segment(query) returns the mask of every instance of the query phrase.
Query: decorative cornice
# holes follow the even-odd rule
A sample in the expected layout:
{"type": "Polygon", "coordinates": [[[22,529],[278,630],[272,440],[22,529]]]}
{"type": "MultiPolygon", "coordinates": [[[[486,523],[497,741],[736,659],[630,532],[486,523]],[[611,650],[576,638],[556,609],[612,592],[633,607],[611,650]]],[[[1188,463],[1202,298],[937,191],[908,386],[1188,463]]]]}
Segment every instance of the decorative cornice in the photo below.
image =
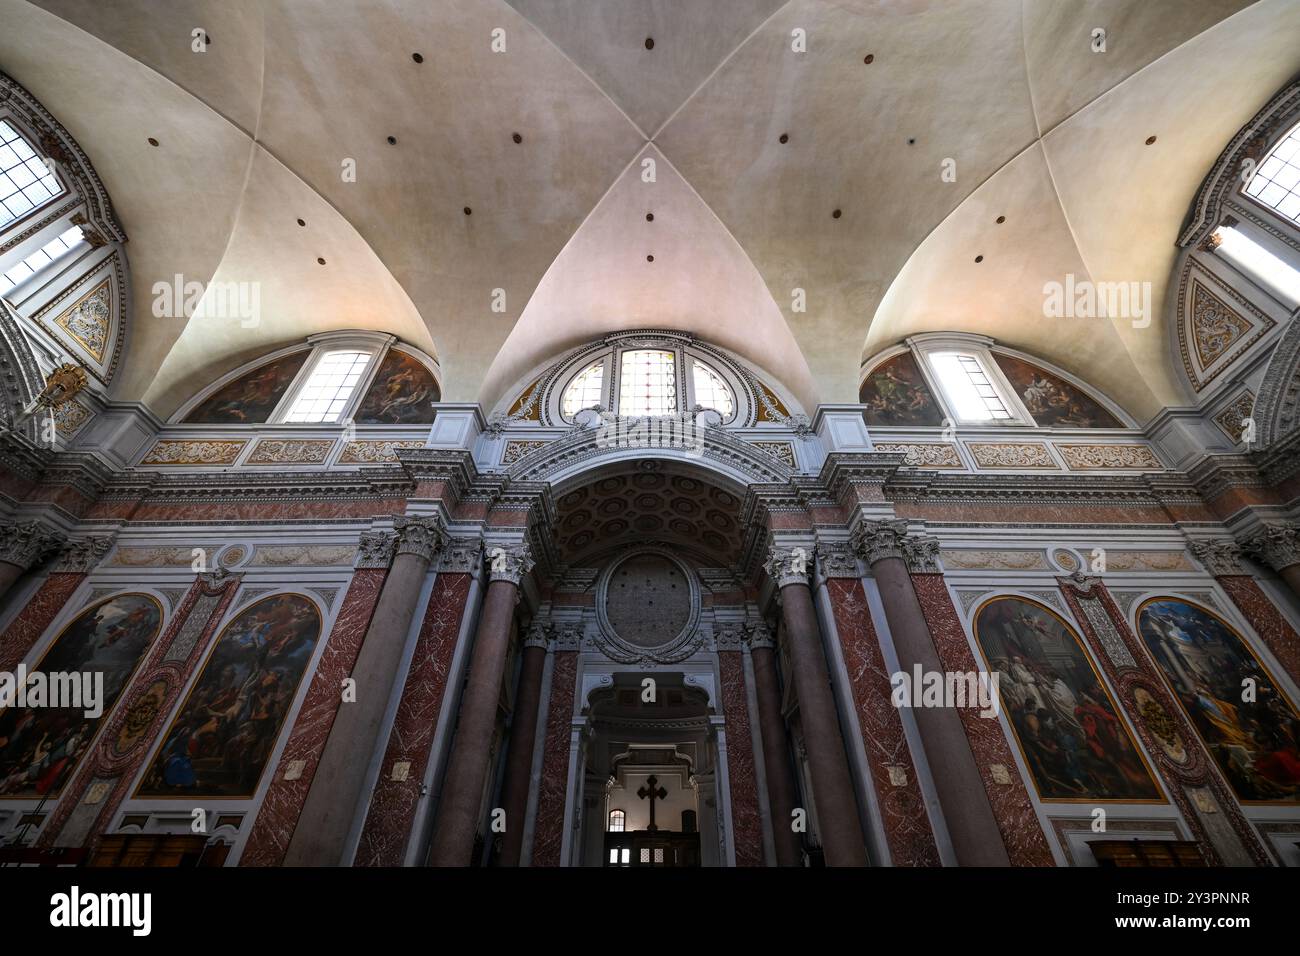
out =
{"type": "Polygon", "coordinates": [[[446,541],[445,525],[439,517],[409,516],[398,516],[394,521],[394,529],[397,536],[396,555],[412,554],[427,562],[432,562],[434,556],[446,541]]]}
{"type": "Polygon", "coordinates": [[[780,588],[796,584],[808,585],[812,556],[807,548],[800,546],[789,548],[773,546],[769,551],[764,567],[767,573],[780,588]]]}
{"type": "Polygon", "coordinates": [[[1243,574],[1243,570],[1238,560],[1241,550],[1236,542],[1228,539],[1213,539],[1201,541],[1194,541],[1189,544],[1189,550],[1212,576],[1235,575],[1243,574]]]}
{"type": "Polygon", "coordinates": [[[64,547],[52,569],[59,572],[88,573],[96,567],[100,561],[113,547],[114,535],[96,535],[70,541],[64,547]]]}
{"type": "Polygon", "coordinates": [[[359,569],[370,568],[387,568],[391,564],[396,545],[396,535],[390,532],[380,531],[367,531],[360,534],[354,566],[359,569]]]}
{"type": "Polygon", "coordinates": [[[906,560],[905,544],[908,534],[908,522],[899,518],[885,520],[864,520],[851,532],[850,543],[855,552],[871,566],[882,560],[893,558],[906,560]]]}
{"type": "Polygon", "coordinates": [[[33,520],[0,527],[0,562],[16,565],[25,571],[63,544],[66,539],[63,534],[38,520],[33,520]]]}
{"type": "Polygon", "coordinates": [[[1288,567],[1300,563],[1300,529],[1289,525],[1275,524],[1266,524],[1242,544],[1246,552],[1261,559],[1274,570],[1279,572],[1288,567]]]}
{"type": "Polygon", "coordinates": [[[489,566],[490,581],[507,581],[517,586],[535,565],[531,549],[527,541],[508,545],[494,545],[489,548],[487,554],[489,566]]]}

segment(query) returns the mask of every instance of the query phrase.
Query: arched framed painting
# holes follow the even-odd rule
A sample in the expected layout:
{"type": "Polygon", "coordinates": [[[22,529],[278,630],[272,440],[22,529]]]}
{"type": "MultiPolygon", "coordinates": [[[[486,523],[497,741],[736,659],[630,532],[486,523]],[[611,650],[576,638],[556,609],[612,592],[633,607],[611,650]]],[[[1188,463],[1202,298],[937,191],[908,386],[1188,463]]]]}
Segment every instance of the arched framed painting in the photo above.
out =
{"type": "Polygon", "coordinates": [[[1041,800],[1048,802],[1165,802],[1154,775],[1078,637],[1062,617],[1042,604],[1016,596],[999,596],[981,605],[974,618],[975,637],[988,672],[997,674],[1001,705],[1041,800]]]}
{"type": "Polygon", "coordinates": [[[1195,730],[1242,802],[1300,804],[1300,714],[1240,633],[1217,614],[1180,598],[1158,597],[1143,602],[1137,613],[1137,630],[1195,730]]]}
{"type": "Polygon", "coordinates": [[[164,612],[156,598],[144,593],[125,593],[112,596],[83,610],[66,626],[28,673],[88,675],[100,687],[95,716],[88,716],[86,707],[9,707],[0,713],[0,798],[38,799],[56,796],[94,740],[97,733],[161,630],[164,612]]]}
{"type": "Polygon", "coordinates": [[[163,797],[250,798],[254,795],[320,637],[323,620],[315,603],[301,594],[283,593],[263,598],[239,612],[222,630],[186,699],[166,733],[134,795],[138,798],[163,797]]]}

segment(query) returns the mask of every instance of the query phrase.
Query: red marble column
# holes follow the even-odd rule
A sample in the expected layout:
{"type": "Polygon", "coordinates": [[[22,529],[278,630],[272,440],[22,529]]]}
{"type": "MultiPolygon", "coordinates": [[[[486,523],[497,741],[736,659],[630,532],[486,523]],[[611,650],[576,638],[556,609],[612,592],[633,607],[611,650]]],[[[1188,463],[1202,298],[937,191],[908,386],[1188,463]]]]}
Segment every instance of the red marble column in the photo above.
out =
{"type": "Polygon", "coordinates": [[[64,573],[54,572],[49,574],[36,593],[13,620],[0,637],[0,671],[13,672],[29,653],[57,615],[64,607],[87,575],[83,573],[64,573]]]}
{"type": "Polygon", "coordinates": [[[780,588],[783,619],[789,648],[794,682],[798,696],[804,744],[807,750],[815,805],[827,866],[866,866],[868,859],[826,663],[825,652],[808,584],[807,555],[804,549],[789,550],[773,548],[767,564],[768,574],[780,588]]]}
{"type": "Polygon", "coordinates": [[[389,738],[353,865],[362,866],[400,866],[412,832],[455,651],[473,580],[471,573],[440,573],[435,580],[389,738]],[[405,775],[399,771],[405,765],[405,775]]]}
{"type": "Polygon", "coordinates": [[[37,846],[94,847],[122,801],[159,734],[164,731],[168,715],[200,661],[240,585],[240,576],[220,571],[200,575],[185,596],[163,635],[154,643],[143,664],[110,715],[91,752],[85,757],[37,841],[37,846]]]}
{"type": "MultiPolygon", "coordinates": [[[[762,824],[758,800],[758,783],[754,757],[742,652],[734,650],[720,650],[718,654],[722,685],[721,690],[727,742],[727,762],[732,824],[731,838],[737,866],[750,867],[764,866],[762,824]]],[[[778,825],[790,826],[788,820],[774,822],[778,825]]]]}
{"type": "Polygon", "coordinates": [[[798,793],[791,761],[789,740],[782,711],[775,650],[769,631],[765,625],[756,625],[750,636],[751,655],[769,806],[771,816],[777,865],[783,867],[800,867],[803,862],[801,841],[792,824],[798,793]]]}
{"type": "MultiPolygon", "coordinates": [[[[1019,866],[1054,866],[1050,845],[1035,813],[1030,795],[997,719],[981,717],[978,708],[961,708],[959,713],[999,827],[1011,864],[1019,866]],[[996,767],[1002,782],[994,776],[996,767]]],[[[981,669],[975,659],[941,573],[913,573],[912,580],[944,671],[976,673],[981,669]]]]}
{"type": "Polygon", "coordinates": [[[530,866],[560,866],[567,791],[578,654],[574,651],[558,650],[554,652],[544,745],[543,761],[534,829],[534,845],[530,866]]]}
{"type": "Polygon", "coordinates": [[[832,578],[825,581],[840,642],[873,787],[879,806],[892,866],[940,866],[941,860],[898,709],[891,704],[891,683],[860,579],[854,578],[832,578]]]}
{"type": "Polygon", "coordinates": [[[1093,659],[1102,667],[1115,689],[1117,701],[1155,761],[1166,792],[1178,807],[1209,865],[1273,865],[1267,851],[1239,808],[1231,790],[1166,685],[1144,644],[1132,631],[1102,581],[1076,573],[1075,577],[1059,579],[1060,589],[1075,616],[1093,659]],[[1226,819],[1228,826],[1206,827],[1201,812],[1226,819]],[[1198,800],[1214,804],[1212,808],[1198,809],[1198,800]]]}
{"type": "Polygon", "coordinates": [[[282,863],[316,770],[320,755],[340,707],[342,682],[352,670],[372,617],[387,571],[385,567],[359,567],[355,570],[344,600],[287,741],[239,861],[240,866],[278,866],[282,863]]]}
{"type": "Polygon", "coordinates": [[[431,517],[403,516],[395,519],[395,556],[372,614],[371,621],[350,675],[356,697],[340,707],[321,752],[314,777],[284,858],[288,866],[332,866],[347,863],[348,840],[365,796],[372,756],[381,744],[385,717],[400,674],[406,642],[434,553],[446,541],[440,520],[431,517]]]}
{"type": "Polygon", "coordinates": [[[526,638],[521,655],[521,665],[511,724],[501,801],[505,814],[505,831],[502,838],[499,866],[519,866],[522,853],[524,829],[536,738],[536,733],[548,639],[544,628],[535,622],[526,638]]]}
{"type": "MultiPolygon", "coordinates": [[[[961,718],[951,707],[913,707],[912,711],[958,865],[1009,866],[1010,857],[961,718]]],[[[915,539],[909,539],[906,520],[863,521],[855,531],[855,548],[867,562],[876,581],[900,667],[906,673],[940,673],[944,671],[903,556],[920,545],[915,539]]],[[[935,550],[937,543],[928,539],[925,546],[935,550]]]]}
{"type": "Polygon", "coordinates": [[[481,799],[488,769],[489,755],[515,606],[519,596],[519,583],[533,565],[526,543],[508,549],[494,548],[490,555],[490,581],[474,643],[467,685],[462,697],[458,723],[438,805],[436,823],[429,856],[431,866],[469,866],[478,824],[481,799]]]}

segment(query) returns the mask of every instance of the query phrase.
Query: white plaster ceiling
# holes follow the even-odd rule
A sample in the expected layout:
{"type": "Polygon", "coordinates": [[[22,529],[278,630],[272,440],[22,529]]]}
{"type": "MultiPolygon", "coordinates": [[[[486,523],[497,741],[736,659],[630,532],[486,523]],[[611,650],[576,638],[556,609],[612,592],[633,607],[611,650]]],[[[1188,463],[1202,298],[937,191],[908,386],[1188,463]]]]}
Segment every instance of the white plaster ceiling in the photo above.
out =
{"type": "Polygon", "coordinates": [[[447,398],[494,404],[522,374],[576,342],[635,324],[685,329],[733,350],[785,384],[804,405],[855,399],[861,358],[918,330],[977,330],[1058,363],[1102,388],[1140,419],[1186,399],[1172,356],[1163,303],[1179,226],[1200,181],[1230,135],[1300,68],[1300,4],[1290,0],[748,0],[705,5],[684,0],[439,0],[115,0],[0,0],[0,66],[29,88],[75,135],[104,179],[126,228],[136,296],[126,365],[116,393],[168,415],[192,390],[264,349],[328,329],[361,327],[387,330],[439,357],[447,398]],[[1119,322],[1063,327],[1042,318],[1042,286],[1069,273],[1102,281],[1152,281],[1158,316],[1147,330],[1119,322]],[[174,276],[262,283],[263,323],[251,330],[203,319],[155,320],[148,288],[174,276]],[[642,154],[660,159],[656,184],[639,181],[642,154]],[[1088,49],[1093,27],[1108,29],[1106,54],[1088,49]],[[212,35],[207,53],[190,51],[195,26],[212,35]],[[957,182],[940,180],[943,159],[956,160],[957,182]],[[794,29],[806,30],[807,53],[790,50],[794,29]],[[791,310],[793,289],[804,289],[808,311],[791,310]],[[654,223],[645,222],[644,196],[660,205],[654,223]],[[504,30],[506,52],[492,52],[492,30],[504,30]],[[356,183],[339,175],[347,158],[356,160],[356,183]],[[505,292],[505,311],[492,311],[496,289],[505,292]]]}

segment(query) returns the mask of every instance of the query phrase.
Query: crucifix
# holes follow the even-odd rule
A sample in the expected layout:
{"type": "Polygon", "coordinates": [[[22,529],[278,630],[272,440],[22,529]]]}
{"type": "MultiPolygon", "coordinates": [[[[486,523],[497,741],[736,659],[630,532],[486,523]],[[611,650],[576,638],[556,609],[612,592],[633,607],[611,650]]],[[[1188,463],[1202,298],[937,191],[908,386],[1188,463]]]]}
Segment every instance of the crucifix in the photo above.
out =
{"type": "Polygon", "coordinates": [[[652,774],[647,780],[646,785],[638,789],[637,794],[640,799],[649,799],[650,820],[648,828],[649,831],[658,831],[655,821],[655,806],[656,800],[662,800],[668,796],[666,789],[658,785],[658,779],[652,774]]]}

